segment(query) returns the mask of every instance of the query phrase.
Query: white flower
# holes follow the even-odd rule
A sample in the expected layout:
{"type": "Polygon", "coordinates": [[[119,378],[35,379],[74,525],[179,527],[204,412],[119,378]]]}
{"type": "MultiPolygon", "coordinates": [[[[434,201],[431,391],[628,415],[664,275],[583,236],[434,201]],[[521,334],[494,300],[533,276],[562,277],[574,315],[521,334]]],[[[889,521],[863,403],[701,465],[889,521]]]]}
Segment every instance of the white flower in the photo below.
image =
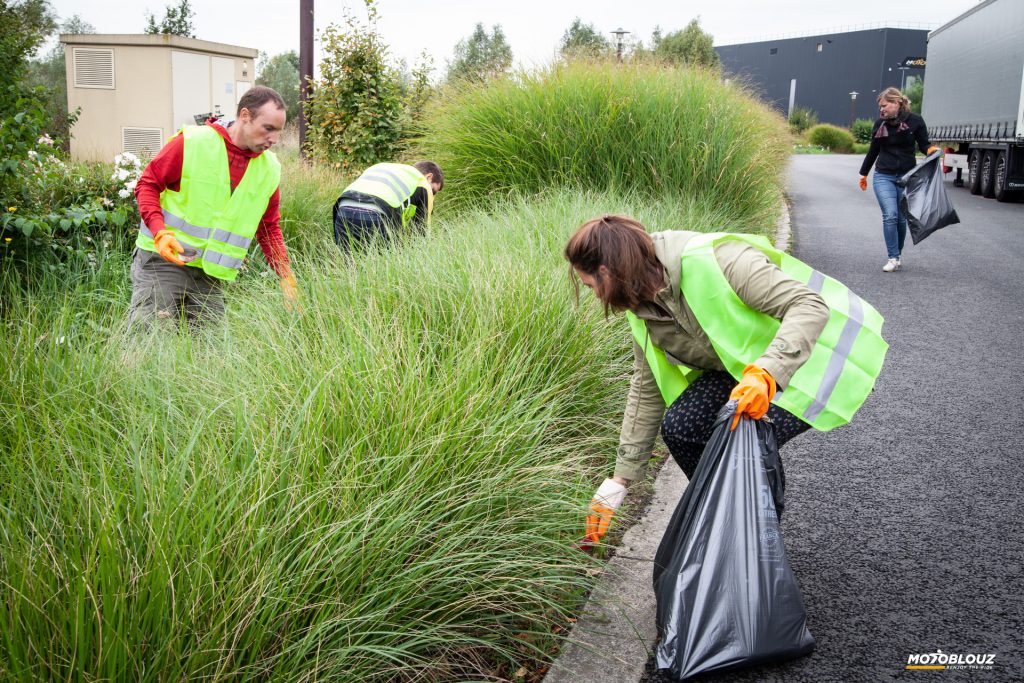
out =
{"type": "Polygon", "coordinates": [[[134,190],[136,186],[138,181],[136,180],[132,180],[125,184],[125,188],[132,191],[134,190]]]}
{"type": "Polygon", "coordinates": [[[118,195],[123,199],[128,198],[131,194],[129,190],[125,189],[122,189],[118,191],[118,195]]]}
{"type": "Polygon", "coordinates": [[[115,174],[116,178],[115,179],[120,181],[124,181],[128,178],[130,174],[128,170],[123,168],[119,168],[115,174]]]}
{"type": "Polygon", "coordinates": [[[47,134],[43,134],[37,141],[37,144],[42,144],[46,145],[51,146],[53,145],[53,141],[47,134]]]}
{"type": "Polygon", "coordinates": [[[38,157],[37,153],[33,150],[29,150],[27,154],[30,159],[34,160],[38,157]]]}

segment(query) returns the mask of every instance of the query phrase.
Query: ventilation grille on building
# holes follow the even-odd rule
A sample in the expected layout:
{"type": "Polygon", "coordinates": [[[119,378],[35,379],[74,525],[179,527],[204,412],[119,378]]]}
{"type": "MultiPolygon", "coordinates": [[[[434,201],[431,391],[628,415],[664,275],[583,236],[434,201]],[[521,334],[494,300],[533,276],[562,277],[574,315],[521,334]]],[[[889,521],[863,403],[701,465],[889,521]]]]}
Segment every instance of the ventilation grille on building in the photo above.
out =
{"type": "Polygon", "coordinates": [[[124,127],[122,131],[122,152],[131,152],[143,160],[151,159],[161,148],[164,142],[162,128],[134,128],[124,127]]]}
{"type": "Polygon", "coordinates": [[[113,49],[73,48],[74,74],[74,86],[81,88],[97,88],[114,89],[114,81],[113,49]]]}

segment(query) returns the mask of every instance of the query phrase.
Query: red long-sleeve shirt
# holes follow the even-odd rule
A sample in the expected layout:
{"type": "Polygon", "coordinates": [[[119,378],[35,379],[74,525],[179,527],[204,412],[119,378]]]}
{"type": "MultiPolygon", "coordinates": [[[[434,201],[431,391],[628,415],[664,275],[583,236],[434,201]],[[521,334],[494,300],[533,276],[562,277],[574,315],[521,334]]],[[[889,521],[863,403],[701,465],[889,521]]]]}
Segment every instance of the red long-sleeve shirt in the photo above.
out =
{"type": "MultiPolygon", "coordinates": [[[[153,235],[165,227],[159,194],[165,189],[180,191],[183,162],[184,144],[183,136],[179,133],[167,143],[146,167],[135,188],[135,193],[142,219],[153,235]]],[[[270,200],[255,235],[268,263],[281,278],[291,274],[290,263],[280,227],[280,188],[276,188],[270,200]]],[[[224,139],[228,155],[231,188],[233,192],[242,178],[250,160],[261,153],[241,149],[233,143],[227,130],[219,124],[208,122],[224,139]]]]}

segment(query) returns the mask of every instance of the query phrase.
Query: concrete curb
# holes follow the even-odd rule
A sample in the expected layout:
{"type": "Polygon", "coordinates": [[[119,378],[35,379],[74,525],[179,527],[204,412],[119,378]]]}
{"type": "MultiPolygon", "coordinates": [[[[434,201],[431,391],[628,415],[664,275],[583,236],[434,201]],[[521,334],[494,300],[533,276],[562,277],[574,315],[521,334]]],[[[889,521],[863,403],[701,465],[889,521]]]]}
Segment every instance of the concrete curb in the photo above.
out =
{"type": "MultiPolygon", "coordinates": [[[[652,582],[652,566],[655,553],[673,512],[688,482],[684,474],[671,458],[667,458],[655,478],[653,498],[645,515],[625,533],[614,557],[609,561],[569,636],[565,646],[544,678],[544,683],[636,683],[643,678],[645,667],[656,642],[656,605],[652,582]]],[[[792,240],[788,200],[783,196],[774,239],[777,249],[788,251],[792,240]]]]}
{"type": "Polygon", "coordinates": [[[579,616],[565,647],[545,677],[545,683],[635,683],[640,680],[656,639],[655,622],[655,597],[652,584],[652,566],[655,553],[672,514],[687,484],[687,480],[681,469],[670,459],[666,459],[655,480],[653,497],[645,516],[626,532],[616,553],[606,566],[583,611],[579,616]]]}

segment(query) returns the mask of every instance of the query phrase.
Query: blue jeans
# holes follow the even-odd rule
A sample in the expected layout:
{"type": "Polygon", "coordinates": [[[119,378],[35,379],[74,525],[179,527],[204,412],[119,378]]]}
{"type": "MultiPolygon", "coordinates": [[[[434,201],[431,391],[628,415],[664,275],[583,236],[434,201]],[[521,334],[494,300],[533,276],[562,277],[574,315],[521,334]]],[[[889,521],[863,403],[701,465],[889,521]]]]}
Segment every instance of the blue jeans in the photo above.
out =
{"type": "Polygon", "coordinates": [[[907,217],[901,213],[900,202],[905,190],[897,185],[897,181],[901,176],[893,174],[880,173],[875,171],[873,178],[873,188],[882,212],[882,222],[883,232],[889,259],[899,259],[905,240],[907,229],[907,217]]]}
{"type": "Polygon", "coordinates": [[[388,221],[383,214],[370,210],[353,207],[339,207],[334,216],[334,233],[335,241],[342,250],[348,253],[352,247],[365,246],[375,242],[387,243],[389,239],[388,221]]]}

